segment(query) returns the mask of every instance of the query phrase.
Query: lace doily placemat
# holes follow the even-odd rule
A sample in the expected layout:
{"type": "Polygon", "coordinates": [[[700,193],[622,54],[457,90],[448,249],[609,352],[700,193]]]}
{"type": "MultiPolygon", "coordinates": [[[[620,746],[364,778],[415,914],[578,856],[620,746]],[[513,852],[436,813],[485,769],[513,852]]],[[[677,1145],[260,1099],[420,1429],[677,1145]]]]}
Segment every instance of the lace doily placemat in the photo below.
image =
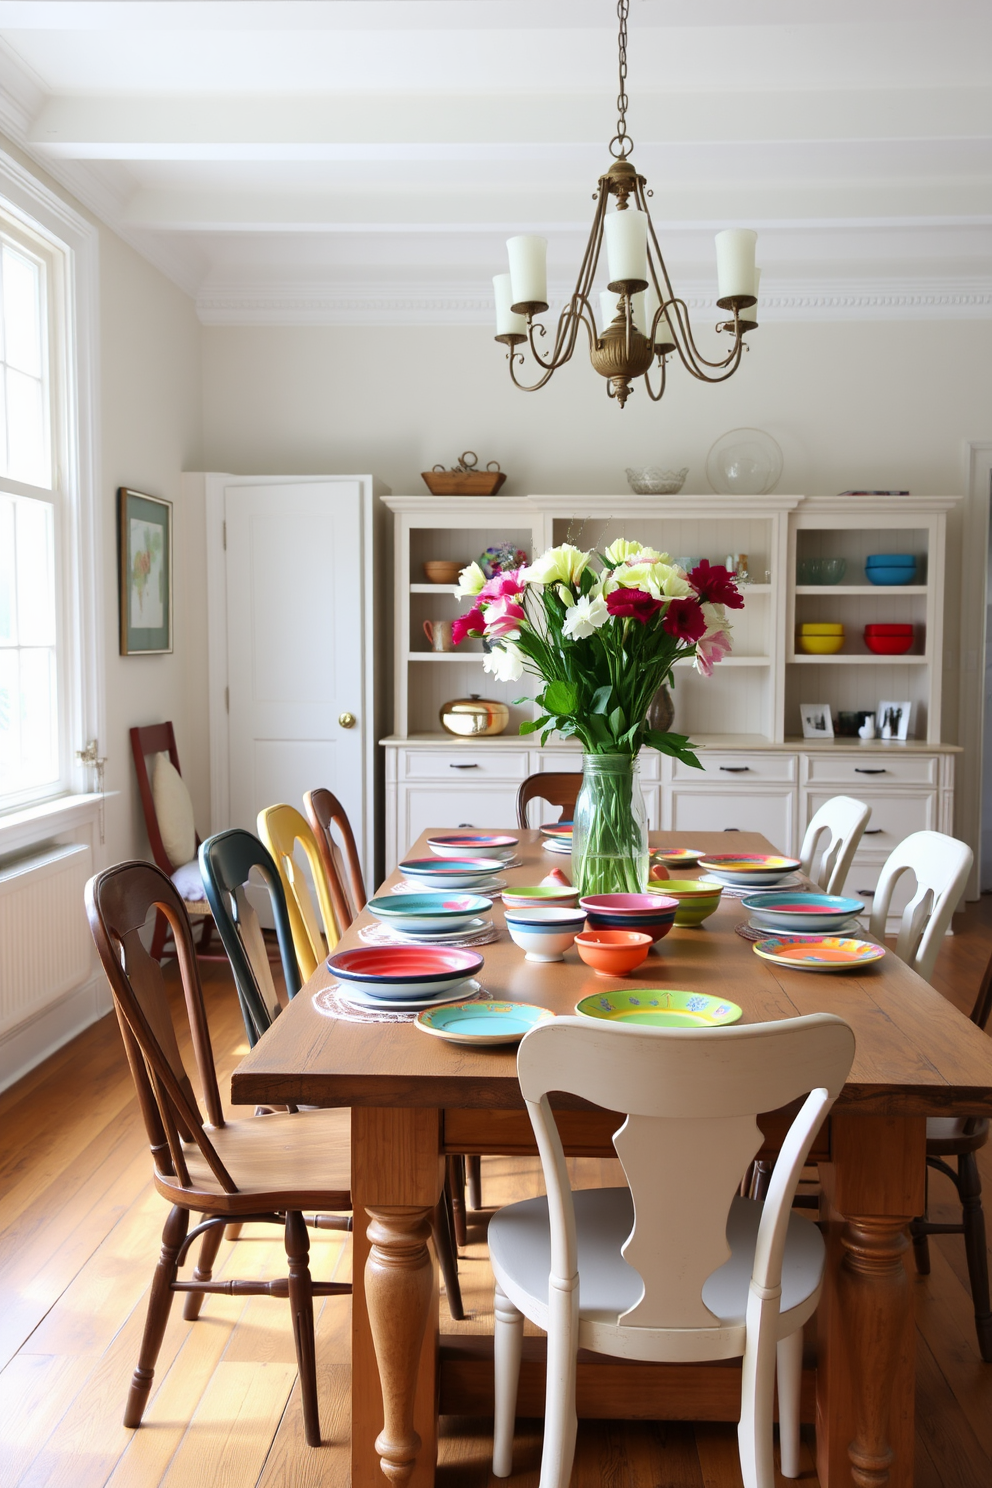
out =
{"type": "Polygon", "coordinates": [[[359,937],[366,945],[381,946],[416,945],[447,946],[459,948],[477,946],[491,943],[499,939],[499,931],[495,923],[489,922],[484,928],[456,939],[438,939],[427,936],[404,937],[387,925],[379,923],[362,927],[359,932],[359,937]]]}
{"type": "MultiPolygon", "coordinates": [[[[360,1007],[352,1004],[339,995],[342,990],[340,984],[334,983],[314,994],[312,1000],[314,1008],[323,1015],[344,1021],[363,1024],[408,1023],[415,1021],[421,1009],[415,1009],[408,1012],[383,1008],[379,1009],[360,1007]]],[[[481,987],[477,992],[462,1000],[466,1002],[494,1000],[492,994],[481,987]]]]}
{"type": "Polygon", "coordinates": [[[746,940],[753,942],[779,938],[785,935],[792,939],[799,939],[815,941],[820,940],[829,935],[855,936],[857,938],[868,938],[859,924],[845,929],[831,929],[820,932],[801,932],[754,928],[746,922],[742,921],[735,926],[736,933],[746,940]]]}

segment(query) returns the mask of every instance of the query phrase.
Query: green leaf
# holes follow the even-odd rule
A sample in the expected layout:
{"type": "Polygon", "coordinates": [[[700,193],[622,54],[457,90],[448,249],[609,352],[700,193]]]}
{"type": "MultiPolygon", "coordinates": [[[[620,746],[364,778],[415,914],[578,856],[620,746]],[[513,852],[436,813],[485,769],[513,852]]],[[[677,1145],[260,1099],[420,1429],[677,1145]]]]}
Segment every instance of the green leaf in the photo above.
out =
{"type": "Polygon", "coordinates": [[[519,735],[528,735],[537,731],[543,728],[552,721],[548,716],[543,716],[537,720],[520,722],[519,731],[519,735]]]}
{"type": "Polygon", "coordinates": [[[607,684],[598,688],[593,695],[590,706],[590,712],[597,714],[606,714],[613,692],[612,684],[607,684]]]}
{"type": "Polygon", "coordinates": [[[617,706],[609,716],[609,725],[614,737],[619,738],[627,727],[626,716],[621,706],[617,706]]]}
{"type": "Polygon", "coordinates": [[[541,699],[542,703],[549,713],[563,715],[571,715],[576,712],[578,704],[578,689],[573,683],[557,680],[548,684],[541,699]]]}
{"type": "Polygon", "coordinates": [[[702,765],[689,745],[688,736],[673,733],[667,734],[648,729],[644,734],[644,743],[662,753],[678,759],[692,767],[702,769],[702,765]]]}
{"type": "Polygon", "coordinates": [[[590,714],[586,721],[586,726],[590,735],[599,743],[609,743],[611,738],[610,732],[605,718],[599,714],[590,714]]]}

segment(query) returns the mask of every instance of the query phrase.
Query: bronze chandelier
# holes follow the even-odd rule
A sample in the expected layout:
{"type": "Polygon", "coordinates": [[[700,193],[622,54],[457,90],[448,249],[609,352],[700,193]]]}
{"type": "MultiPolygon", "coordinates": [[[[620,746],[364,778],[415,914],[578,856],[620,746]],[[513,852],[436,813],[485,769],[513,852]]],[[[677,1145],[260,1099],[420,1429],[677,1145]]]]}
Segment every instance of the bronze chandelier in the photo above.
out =
{"type": "Polygon", "coordinates": [[[757,326],[757,319],[741,315],[756,304],[760,271],[754,264],[756,233],[746,229],[730,229],[716,235],[719,308],[731,313],[716,325],[716,332],[732,336],[733,344],[721,360],[707,360],[695,344],[686,300],[675,295],[649,211],[647,182],[628,159],[634,145],[626,129],[627,26],[629,0],[618,0],[619,38],[618,126],[608,148],[615,161],[597,183],[595,214],[574,291],[560,315],[551,354],[543,357],[535,339],[545,338],[547,329],[535,318],[548,310],[546,238],[523,234],[507,241],[511,271],[494,277],[498,342],[506,345],[511,380],[523,391],[537,391],[573,356],[581,325],[586,326],[592,367],[607,380],[607,394],[623,407],[632,390],[632,380],[642,376],[650,399],[658,402],[665,392],[668,357],[674,352],[694,378],[710,383],[723,382],[738,369],[745,346],[744,335],[757,326]],[[591,300],[605,236],[609,283],[600,296],[602,328],[599,332],[591,300]],[[526,358],[516,348],[526,342],[542,374],[530,386],[518,379],[526,358]],[[656,391],[649,374],[655,359],[659,374],[656,391]],[[616,211],[608,211],[611,196],[616,201],[616,211]]]}

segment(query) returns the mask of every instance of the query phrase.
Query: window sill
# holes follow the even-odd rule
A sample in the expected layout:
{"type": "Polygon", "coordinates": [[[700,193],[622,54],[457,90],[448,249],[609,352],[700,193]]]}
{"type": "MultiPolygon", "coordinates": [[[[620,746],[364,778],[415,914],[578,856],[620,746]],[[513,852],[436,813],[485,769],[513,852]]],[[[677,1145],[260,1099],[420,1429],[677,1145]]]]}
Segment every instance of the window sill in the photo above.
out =
{"type": "Polygon", "coordinates": [[[36,844],[55,835],[95,819],[102,799],[98,792],[66,795],[14,810],[0,817],[0,855],[5,855],[36,844]]]}

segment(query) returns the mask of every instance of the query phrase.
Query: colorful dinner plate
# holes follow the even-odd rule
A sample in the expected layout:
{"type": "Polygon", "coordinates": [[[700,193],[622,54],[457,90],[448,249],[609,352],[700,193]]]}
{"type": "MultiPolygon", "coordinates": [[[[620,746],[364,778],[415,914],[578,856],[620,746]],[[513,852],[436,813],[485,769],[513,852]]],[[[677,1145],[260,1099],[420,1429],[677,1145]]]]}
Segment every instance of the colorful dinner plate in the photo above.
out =
{"type": "Polygon", "coordinates": [[[391,1011],[417,1011],[462,1002],[477,995],[482,989],[478,981],[470,979],[453,989],[424,998],[391,1000],[370,996],[357,985],[340,984],[336,990],[341,1000],[355,1007],[391,1011]]]}
{"type": "Polygon", "coordinates": [[[476,834],[457,834],[435,835],[428,838],[428,846],[435,855],[444,859],[478,858],[495,859],[506,862],[515,855],[518,839],[510,835],[476,834]]]}
{"type": "Polygon", "coordinates": [[[860,940],[831,936],[815,939],[783,936],[753,944],[753,950],[760,958],[785,966],[808,971],[835,972],[859,969],[879,961],[885,954],[885,947],[860,940]]]}
{"type": "Polygon", "coordinates": [[[493,901],[480,895],[452,892],[423,893],[405,894],[400,902],[390,896],[378,896],[369,901],[366,907],[373,916],[381,922],[403,931],[420,933],[456,931],[472,924],[477,917],[491,910],[493,901]]]}
{"type": "MultiPolygon", "coordinates": [[[[453,890],[459,887],[470,889],[473,894],[491,896],[502,890],[506,885],[506,880],[496,876],[476,881],[469,885],[448,886],[453,890]]],[[[405,879],[392,886],[391,893],[395,895],[422,895],[425,891],[425,880],[415,881],[409,881],[405,879]]],[[[493,869],[503,866],[494,862],[489,866],[493,869]]]]}
{"type": "Polygon", "coordinates": [[[694,865],[705,855],[703,851],[690,848],[671,848],[667,849],[655,849],[651,854],[653,860],[668,866],[689,867],[694,865]]]}
{"type": "Polygon", "coordinates": [[[392,947],[360,947],[334,953],[326,959],[328,968],[336,978],[359,985],[372,997],[400,999],[422,997],[453,988],[479,972],[485,959],[478,951],[468,948],[405,945],[392,947]]]}
{"type": "Polygon", "coordinates": [[[700,1028],[720,1026],[736,1022],[742,1015],[742,1009],[728,1000],[686,990],[655,989],[595,993],[582,999],[576,1006],[576,1012],[580,1015],[605,1021],[664,1027],[685,1027],[700,1028]]]}
{"type": "Polygon", "coordinates": [[[399,869],[408,879],[428,888],[473,888],[490,877],[500,864],[491,858],[472,858],[440,859],[433,856],[429,858],[409,859],[399,863],[399,869]]]}
{"type": "Polygon", "coordinates": [[[795,872],[801,865],[800,860],[778,855],[750,854],[722,854],[704,856],[698,865],[705,871],[719,873],[725,882],[733,884],[762,886],[777,883],[787,875],[795,872]]]}
{"type": "Polygon", "coordinates": [[[805,890],[805,881],[799,874],[791,874],[772,884],[756,885],[750,882],[745,884],[715,872],[711,872],[700,876],[699,883],[737,889],[747,893],[760,891],[766,893],[780,893],[791,889],[798,892],[805,890]]]}
{"type": "Polygon", "coordinates": [[[528,1004],[512,1002],[476,1002],[455,1005],[422,1012],[415,1021],[415,1026],[424,1032],[456,1043],[478,1045],[518,1043],[531,1028],[553,1019],[554,1015],[547,1009],[528,1004]]]}
{"type": "MultiPolygon", "coordinates": [[[[749,938],[756,940],[771,938],[781,938],[783,931],[772,931],[768,925],[752,915],[748,921],[749,938]]],[[[840,936],[854,935],[863,928],[855,915],[829,926],[829,933],[840,936]]],[[[820,939],[826,932],[822,926],[818,929],[800,934],[791,925],[786,931],[795,939],[820,939]]]]}
{"type": "Polygon", "coordinates": [[[838,929],[843,921],[864,911],[864,901],[835,895],[817,894],[775,894],[755,893],[741,900],[743,906],[759,923],[767,925],[772,930],[820,930],[828,935],[838,929]]]}
{"type": "Polygon", "coordinates": [[[540,830],[542,834],[553,839],[571,840],[573,828],[573,823],[569,821],[562,821],[554,824],[541,825],[540,830]]]}
{"type": "Polygon", "coordinates": [[[389,927],[397,934],[403,936],[406,942],[412,944],[427,942],[442,944],[446,942],[456,942],[467,936],[473,936],[490,927],[490,922],[480,917],[472,919],[457,929],[448,929],[444,922],[416,930],[403,923],[394,924],[389,927]]]}

